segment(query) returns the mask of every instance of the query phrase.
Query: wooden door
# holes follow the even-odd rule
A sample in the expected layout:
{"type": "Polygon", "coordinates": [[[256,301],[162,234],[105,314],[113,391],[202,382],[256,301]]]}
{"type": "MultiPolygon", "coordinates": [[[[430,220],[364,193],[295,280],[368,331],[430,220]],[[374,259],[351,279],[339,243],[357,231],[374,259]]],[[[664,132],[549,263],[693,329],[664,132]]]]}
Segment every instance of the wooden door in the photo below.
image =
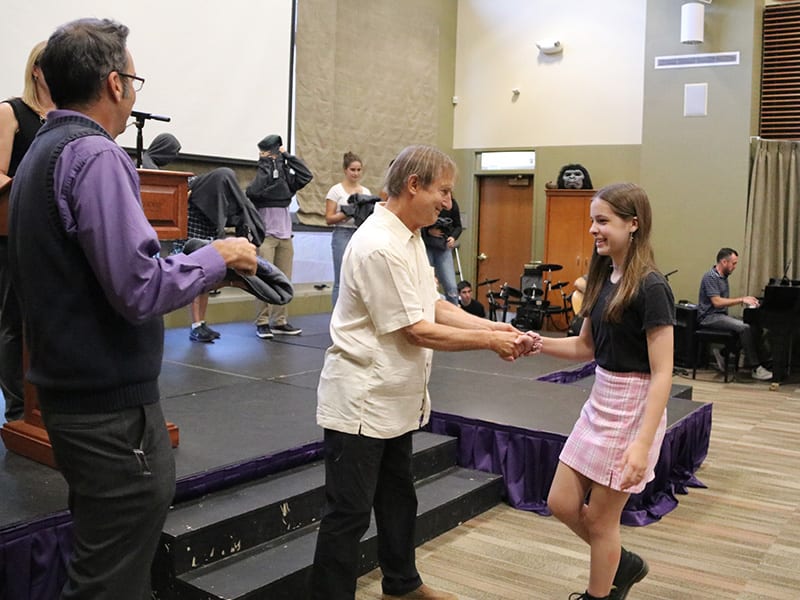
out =
{"type": "MultiPolygon", "coordinates": [[[[519,288],[520,280],[525,264],[531,261],[532,243],[533,195],[533,175],[528,175],[481,176],[479,184],[479,194],[477,280],[473,286],[487,279],[500,279],[492,288],[497,293],[504,282],[515,288],[519,288]]],[[[475,291],[477,298],[485,304],[485,295],[488,290],[485,286],[475,291]]]]}
{"type": "Polygon", "coordinates": [[[593,238],[589,232],[590,224],[590,204],[595,190],[547,190],[545,249],[545,262],[563,265],[563,269],[552,273],[554,281],[566,281],[570,286],[578,277],[587,273],[594,246],[593,238]]]}
{"type": "Polygon", "coordinates": [[[553,272],[553,279],[560,281],[567,281],[570,285],[580,275],[585,274],[588,264],[585,254],[585,238],[592,239],[587,230],[589,230],[587,202],[585,198],[572,196],[574,197],[562,197],[549,201],[547,209],[547,224],[545,262],[563,265],[562,271],[553,272]]]}

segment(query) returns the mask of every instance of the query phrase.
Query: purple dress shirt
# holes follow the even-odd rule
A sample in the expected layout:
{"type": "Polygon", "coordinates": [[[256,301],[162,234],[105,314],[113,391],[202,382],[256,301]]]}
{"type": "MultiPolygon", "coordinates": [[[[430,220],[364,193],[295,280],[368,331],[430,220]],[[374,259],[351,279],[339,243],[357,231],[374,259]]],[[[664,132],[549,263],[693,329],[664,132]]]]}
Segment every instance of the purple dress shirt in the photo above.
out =
{"type": "MultiPolygon", "coordinates": [[[[129,322],[138,323],[189,304],[196,296],[211,289],[224,278],[226,267],[220,254],[210,245],[189,255],[179,254],[164,258],[160,258],[160,242],[144,214],[140,198],[139,177],[132,160],[116,143],[101,136],[86,136],[69,143],[64,149],[55,166],[54,185],[57,206],[68,236],[77,240],[92,268],[110,304],[129,322]]],[[[50,121],[75,113],[67,110],[54,110],[47,116],[50,121]]]]}

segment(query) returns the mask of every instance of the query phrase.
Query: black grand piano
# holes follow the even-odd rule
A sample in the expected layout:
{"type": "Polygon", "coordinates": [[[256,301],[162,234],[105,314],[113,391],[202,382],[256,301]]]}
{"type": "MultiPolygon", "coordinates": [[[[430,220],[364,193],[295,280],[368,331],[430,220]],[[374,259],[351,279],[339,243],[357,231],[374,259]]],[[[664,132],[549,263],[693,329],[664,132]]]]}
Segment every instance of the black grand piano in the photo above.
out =
{"type": "Polygon", "coordinates": [[[773,361],[773,381],[781,382],[785,380],[789,374],[791,369],[793,344],[793,337],[800,329],[800,280],[790,280],[785,277],[781,279],[770,279],[769,285],[765,286],[763,298],[759,308],[748,308],[744,310],[743,317],[744,322],[752,325],[756,324],[767,330],[773,361]]]}

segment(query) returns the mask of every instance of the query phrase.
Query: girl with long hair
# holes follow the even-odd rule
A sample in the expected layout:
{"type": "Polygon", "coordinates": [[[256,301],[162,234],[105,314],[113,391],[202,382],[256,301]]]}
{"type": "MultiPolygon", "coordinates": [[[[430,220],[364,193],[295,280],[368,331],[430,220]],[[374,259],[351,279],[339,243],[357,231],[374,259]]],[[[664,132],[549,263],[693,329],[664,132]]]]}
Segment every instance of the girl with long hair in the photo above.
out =
{"type": "Polygon", "coordinates": [[[648,574],[647,564],[637,555],[621,547],[620,516],[630,494],[641,492],[652,478],[666,427],[666,407],[672,383],[674,299],[668,283],[655,264],[650,239],[652,216],[649,200],[643,189],[631,183],[618,183],[601,188],[590,203],[591,232],[595,243],[581,315],[585,318],[578,337],[552,338],[529,332],[535,339],[535,351],[576,361],[594,359],[597,364],[593,388],[563,449],[548,498],[549,509],[590,547],[590,572],[587,590],[569,597],[578,600],[625,599],[632,585],[648,574]]]}

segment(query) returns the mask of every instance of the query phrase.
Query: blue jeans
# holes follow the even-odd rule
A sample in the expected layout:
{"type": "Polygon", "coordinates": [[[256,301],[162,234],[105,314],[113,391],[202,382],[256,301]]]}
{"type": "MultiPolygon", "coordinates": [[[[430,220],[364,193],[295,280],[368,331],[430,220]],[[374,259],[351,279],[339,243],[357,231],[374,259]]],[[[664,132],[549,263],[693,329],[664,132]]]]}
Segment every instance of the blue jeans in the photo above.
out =
{"type": "Polygon", "coordinates": [[[457,306],[458,306],[458,292],[452,253],[452,249],[448,248],[441,250],[427,247],[426,249],[429,261],[442,288],[448,301],[457,306]]]}
{"type": "Polygon", "coordinates": [[[340,282],[340,273],[344,251],[352,236],[356,228],[335,227],[332,234],[331,243],[333,260],[334,280],[332,295],[332,306],[335,306],[338,298],[340,282]]]}
{"type": "Polygon", "coordinates": [[[723,330],[736,332],[739,337],[740,342],[744,355],[744,366],[750,368],[754,368],[765,362],[766,353],[760,345],[761,330],[753,331],[750,325],[745,323],[741,320],[721,313],[712,313],[705,316],[700,324],[703,328],[723,330]]]}

